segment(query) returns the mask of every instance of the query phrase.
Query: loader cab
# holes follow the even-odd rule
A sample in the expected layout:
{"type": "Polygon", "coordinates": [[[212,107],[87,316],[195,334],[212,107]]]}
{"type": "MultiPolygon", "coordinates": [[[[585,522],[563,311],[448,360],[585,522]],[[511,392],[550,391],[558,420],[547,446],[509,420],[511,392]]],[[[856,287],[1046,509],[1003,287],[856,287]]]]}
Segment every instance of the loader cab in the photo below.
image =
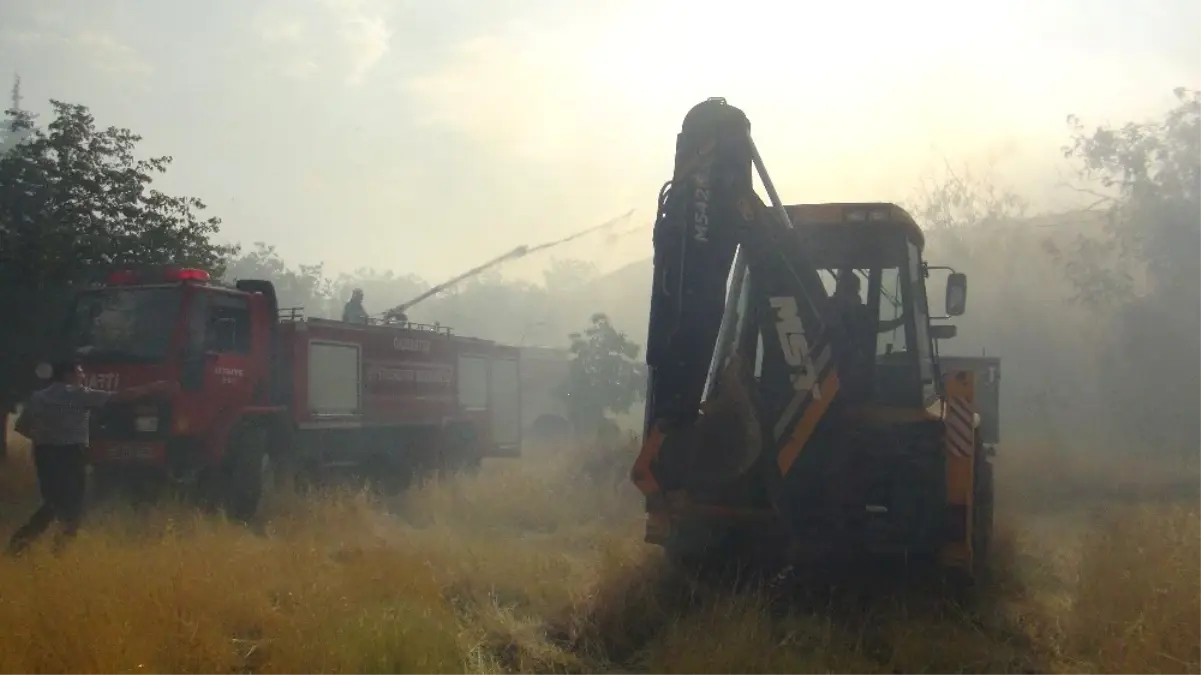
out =
{"type": "Polygon", "coordinates": [[[832,309],[842,317],[859,356],[852,360],[854,372],[845,373],[848,397],[854,404],[911,408],[929,406],[942,391],[930,328],[930,316],[926,287],[926,267],[922,258],[924,235],[905,210],[888,203],[797,205],[786,209],[832,300],[832,309]],[[859,292],[848,297],[847,289],[857,287],[859,292]],[[854,275],[858,283],[847,283],[847,275],[854,275]],[[859,320],[846,319],[854,313],[859,320]]]}

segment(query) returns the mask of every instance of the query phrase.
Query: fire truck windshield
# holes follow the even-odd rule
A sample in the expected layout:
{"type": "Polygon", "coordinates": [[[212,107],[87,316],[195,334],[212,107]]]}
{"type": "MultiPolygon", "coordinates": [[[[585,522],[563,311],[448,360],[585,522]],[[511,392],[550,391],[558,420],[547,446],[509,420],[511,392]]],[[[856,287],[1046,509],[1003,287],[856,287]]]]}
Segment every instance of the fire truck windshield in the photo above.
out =
{"type": "Polygon", "coordinates": [[[108,288],[80,293],[77,297],[71,324],[71,339],[80,355],[90,361],[111,361],[156,362],[165,359],[182,302],[182,293],[180,287],[154,288],[108,288]]]}

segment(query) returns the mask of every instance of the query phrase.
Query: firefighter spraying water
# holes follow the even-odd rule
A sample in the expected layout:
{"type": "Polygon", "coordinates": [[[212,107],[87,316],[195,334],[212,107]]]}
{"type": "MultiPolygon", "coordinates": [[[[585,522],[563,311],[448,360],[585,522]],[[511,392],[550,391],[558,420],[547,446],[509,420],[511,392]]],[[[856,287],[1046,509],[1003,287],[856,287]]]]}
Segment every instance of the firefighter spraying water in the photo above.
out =
{"type": "Polygon", "coordinates": [[[534,253],[557,247],[594,232],[610,229],[619,224],[627,221],[635,211],[631,209],[623,214],[599,224],[559,239],[532,246],[523,244],[507,252],[431,288],[418,296],[383,313],[385,321],[407,322],[407,311],[417,304],[461,282],[507,262],[523,258],[534,253]]]}

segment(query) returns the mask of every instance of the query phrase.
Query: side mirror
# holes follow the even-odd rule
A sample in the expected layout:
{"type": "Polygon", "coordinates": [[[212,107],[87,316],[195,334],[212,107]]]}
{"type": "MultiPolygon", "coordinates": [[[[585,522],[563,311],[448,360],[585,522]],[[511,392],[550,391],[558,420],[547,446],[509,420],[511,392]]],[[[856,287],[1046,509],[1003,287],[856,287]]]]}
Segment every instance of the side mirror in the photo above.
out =
{"type": "Polygon", "coordinates": [[[933,340],[944,340],[954,338],[957,334],[957,326],[950,324],[936,324],[930,326],[930,334],[933,340]]]}
{"type": "Polygon", "coordinates": [[[959,273],[953,273],[948,276],[946,288],[945,303],[945,310],[948,316],[959,316],[965,313],[966,305],[967,281],[967,274],[959,273]]]}

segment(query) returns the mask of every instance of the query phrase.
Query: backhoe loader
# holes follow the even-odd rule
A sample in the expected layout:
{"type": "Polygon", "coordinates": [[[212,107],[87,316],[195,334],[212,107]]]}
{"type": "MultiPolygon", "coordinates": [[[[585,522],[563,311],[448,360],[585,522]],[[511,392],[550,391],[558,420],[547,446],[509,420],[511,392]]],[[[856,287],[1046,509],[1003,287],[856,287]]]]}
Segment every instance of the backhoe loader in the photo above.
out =
{"type": "Polygon", "coordinates": [[[654,232],[654,272],[647,346],[648,377],[643,444],[630,475],[647,502],[646,540],[663,546],[673,560],[688,565],[744,556],[779,558],[781,563],[887,557],[957,570],[974,579],[986,561],[992,525],[992,463],[979,431],[973,367],[949,368],[938,359],[935,340],[953,335],[954,326],[935,322],[964,314],[967,276],[923,261],[924,234],[907,211],[891,203],[782,204],[753,141],[747,115],[718,97],[698,104],[688,113],[678,134],[673,177],[661,192],[654,232]],[[926,285],[932,271],[945,271],[945,316],[931,317],[926,285]],[[766,204],[752,187],[756,172],[768,198],[766,204]]]}

